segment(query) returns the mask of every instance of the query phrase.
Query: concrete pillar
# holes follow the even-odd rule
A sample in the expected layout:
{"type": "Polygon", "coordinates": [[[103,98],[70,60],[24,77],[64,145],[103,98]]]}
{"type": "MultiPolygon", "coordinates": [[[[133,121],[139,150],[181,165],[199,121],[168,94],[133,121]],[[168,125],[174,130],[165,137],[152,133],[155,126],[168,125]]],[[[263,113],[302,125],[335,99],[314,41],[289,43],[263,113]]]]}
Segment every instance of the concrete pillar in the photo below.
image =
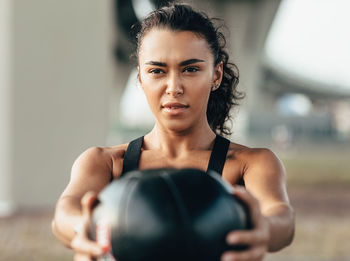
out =
{"type": "Polygon", "coordinates": [[[233,125],[234,135],[233,139],[244,142],[248,141],[247,137],[249,130],[249,123],[251,116],[262,110],[265,106],[262,102],[267,99],[261,97],[265,94],[261,90],[260,79],[261,81],[261,65],[265,41],[278,8],[281,0],[264,0],[244,1],[240,0],[232,1],[198,1],[205,10],[213,10],[213,15],[223,19],[225,24],[229,30],[227,40],[229,53],[231,60],[238,66],[240,73],[240,77],[239,90],[246,92],[246,98],[243,100],[238,112],[234,112],[234,120],[233,125]]]}
{"type": "Polygon", "coordinates": [[[100,146],[105,144],[108,130],[109,110],[109,95],[111,91],[111,78],[113,66],[111,52],[111,10],[111,1],[80,0],[76,1],[32,0],[2,0],[0,8],[0,35],[1,43],[0,48],[1,72],[0,83],[0,145],[1,166],[0,171],[0,201],[15,207],[32,207],[53,206],[69,179],[70,170],[74,160],[82,151],[91,146],[100,146]]]}
{"type": "Polygon", "coordinates": [[[0,216],[10,214],[13,210],[12,178],[13,156],[13,150],[12,146],[13,140],[13,126],[12,122],[13,116],[13,90],[11,82],[11,60],[12,56],[11,47],[11,34],[10,30],[11,26],[11,16],[12,12],[11,4],[11,0],[0,0],[0,216]]]}

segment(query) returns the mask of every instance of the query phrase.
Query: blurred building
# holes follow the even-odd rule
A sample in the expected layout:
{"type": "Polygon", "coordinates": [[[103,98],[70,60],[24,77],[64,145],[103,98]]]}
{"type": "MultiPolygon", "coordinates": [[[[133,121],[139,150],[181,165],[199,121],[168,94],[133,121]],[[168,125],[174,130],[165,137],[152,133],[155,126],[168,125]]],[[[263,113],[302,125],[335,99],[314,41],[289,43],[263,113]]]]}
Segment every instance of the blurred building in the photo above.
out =
{"type": "MultiPolygon", "coordinates": [[[[132,50],[130,27],[156,6],[163,4],[167,1],[116,0],[102,1],[81,0],[77,1],[17,0],[0,0],[0,215],[9,213],[18,207],[52,207],[68,182],[71,167],[75,158],[88,147],[110,145],[127,141],[145,132],[153,123],[152,115],[145,116],[147,104],[135,80],[135,63],[129,63],[132,50]]],[[[281,16],[281,7],[290,0],[256,0],[233,0],[213,1],[197,0],[192,2],[211,16],[222,18],[229,30],[227,39],[230,56],[240,69],[240,89],[246,93],[246,98],[235,113],[232,139],[249,145],[278,143],[281,147],[289,148],[297,140],[308,141],[331,138],[349,141],[350,133],[349,85],[340,85],[333,82],[315,81],[290,72],[288,64],[283,67],[268,50],[266,39],[270,39],[269,33],[276,15],[281,16]]],[[[273,48],[287,54],[291,50],[278,45],[273,48]]],[[[349,62],[343,57],[342,64],[349,62]]],[[[288,35],[283,38],[289,40],[288,35]]]]}
{"type": "Polygon", "coordinates": [[[288,131],[293,143],[345,142],[350,143],[350,118],[344,115],[349,115],[350,97],[350,76],[348,72],[350,65],[350,53],[348,49],[350,42],[350,35],[346,33],[349,21],[348,12],[350,5],[348,1],[320,1],[284,0],[280,7],[266,42],[262,67],[262,82],[256,87],[261,90],[263,94],[261,98],[265,104],[264,109],[250,117],[251,126],[250,131],[261,136],[268,136],[277,126],[284,126],[288,131]]]}
{"type": "Polygon", "coordinates": [[[109,127],[109,98],[111,90],[113,61],[110,54],[112,5],[110,1],[98,1],[82,0],[78,1],[14,0],[0,0],[0,215],[9,214],[18,208],[52,207],[68,182],[73,161],[81,152],[89,147],[104,144],[109,127]]]}

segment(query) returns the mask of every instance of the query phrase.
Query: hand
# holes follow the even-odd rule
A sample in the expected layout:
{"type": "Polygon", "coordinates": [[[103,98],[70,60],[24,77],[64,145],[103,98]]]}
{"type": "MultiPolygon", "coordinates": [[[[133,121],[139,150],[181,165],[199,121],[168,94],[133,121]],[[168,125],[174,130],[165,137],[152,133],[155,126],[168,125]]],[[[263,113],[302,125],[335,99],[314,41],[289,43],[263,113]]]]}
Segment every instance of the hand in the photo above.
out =
{"type": "Polygon", "coordinates": [[[71,248],[75,251],[74,260],[77,261],[91,261],[95,258],[101,256],[104,252],[102,248],[94,241],[90,240],[88,236],[88,232],[90,227],[92,211],[92,207],[97,197],[96,193],[92,192],[87,192],[83,197],[81,201],[82,209],[82,225],[77,232],[71,243],[71,248]]]}
{"type": "Polygon", "coordinates": [[[248,205],[252,221],[253,229],[244,231],[243,230],[237,231],[233,231],[228,234],[226,238],[228,245],[244,244],[249,246],[248,250],[238,251],[225,251],[221,257],[221,261],[259,261],[263,260],[264,256],[268,249],[269,236],[269,225],[267,219],[261,214],[258,200],[252,196],[249,192],[242,188],[237,186],[234,191],[234,194],[244,201],[248,205]]]}

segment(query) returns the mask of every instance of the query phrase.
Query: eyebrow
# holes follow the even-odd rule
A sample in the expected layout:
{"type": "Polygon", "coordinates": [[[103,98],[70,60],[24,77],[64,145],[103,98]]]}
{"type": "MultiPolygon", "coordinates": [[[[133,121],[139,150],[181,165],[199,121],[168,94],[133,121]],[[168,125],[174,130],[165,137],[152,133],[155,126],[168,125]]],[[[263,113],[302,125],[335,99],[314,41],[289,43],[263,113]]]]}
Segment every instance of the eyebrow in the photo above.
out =
{"type": "MultiPolygon", "coordinates": [[[[183,66],[184,66],[195,63],[201,62],[205,62],[204,60],[198,59],[190,59],[183,61],[178,65],[183,66]]],[[[155,61],[151,61],[144,63],[148,65],[153,65],[162,67],[166,67],[167,65],[166,63],[155,61]]]]}

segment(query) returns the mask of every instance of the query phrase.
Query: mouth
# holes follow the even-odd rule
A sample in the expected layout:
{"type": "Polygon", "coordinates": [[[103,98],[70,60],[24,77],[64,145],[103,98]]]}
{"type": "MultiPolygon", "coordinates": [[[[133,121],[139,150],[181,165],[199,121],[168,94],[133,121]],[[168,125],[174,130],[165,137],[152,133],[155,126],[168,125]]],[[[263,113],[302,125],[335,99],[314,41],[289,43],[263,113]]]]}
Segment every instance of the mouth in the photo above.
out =
{"type": "Polygon", "coordinates": [[[163,111],[171,115],[177,115],[181,114],[186,111],[189,107],[188,105],[182,103],[172,102],[170,103],[166,103],[162,105],[162,107],[163,111]]]}

